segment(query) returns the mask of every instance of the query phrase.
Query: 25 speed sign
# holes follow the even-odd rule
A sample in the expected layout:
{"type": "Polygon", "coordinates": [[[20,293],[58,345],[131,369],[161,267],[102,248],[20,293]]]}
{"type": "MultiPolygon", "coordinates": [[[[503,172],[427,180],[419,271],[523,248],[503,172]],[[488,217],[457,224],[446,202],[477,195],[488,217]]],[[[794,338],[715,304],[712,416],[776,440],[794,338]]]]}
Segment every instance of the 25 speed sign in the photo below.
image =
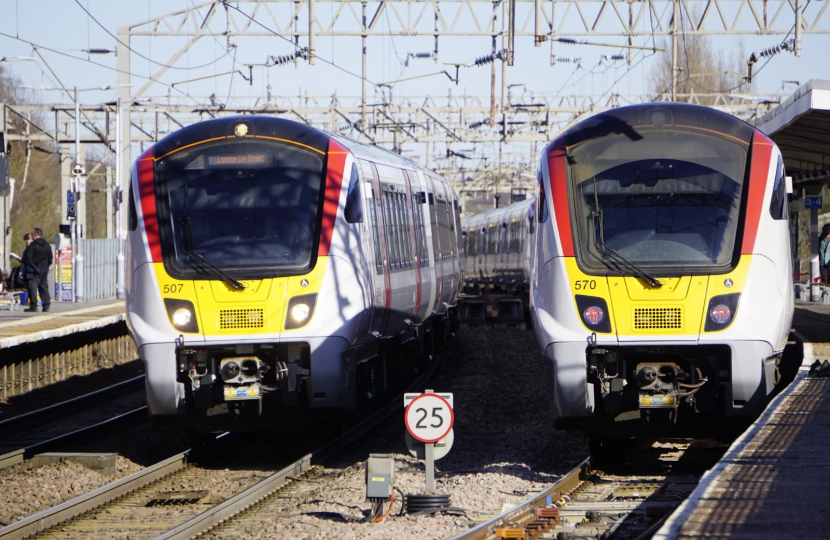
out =
{"type": "Polygon", "coordinates": [[[422,394],[409,403],[405,411],[405,420],[408,432],[417,440],[424,443],[434,443],[445,437],[453,427],[454,415],[452,408],[447,400],[436,394],[422,394]]]}

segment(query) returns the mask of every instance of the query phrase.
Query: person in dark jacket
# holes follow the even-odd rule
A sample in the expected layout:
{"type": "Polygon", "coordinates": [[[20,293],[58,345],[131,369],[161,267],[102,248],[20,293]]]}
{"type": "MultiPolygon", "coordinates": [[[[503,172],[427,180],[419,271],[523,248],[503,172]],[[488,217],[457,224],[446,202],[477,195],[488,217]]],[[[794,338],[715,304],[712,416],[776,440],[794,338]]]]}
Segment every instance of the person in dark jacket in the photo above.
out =
{"type": "Polygon", "coordinates": [[[26,312],[38,312],[38,293],[42,302],[43,312],[48,312],[50,307],[50,296],[48,288],[48,276],[49,268],[52,263],[52,249],[46,240],[42,238],[42,228],[35,227],[32,232],[33,240],[23,253],[21,262],[27,269],[31,269],[33,274],[28,281],[29,308],[25,309],[26,312]]]}

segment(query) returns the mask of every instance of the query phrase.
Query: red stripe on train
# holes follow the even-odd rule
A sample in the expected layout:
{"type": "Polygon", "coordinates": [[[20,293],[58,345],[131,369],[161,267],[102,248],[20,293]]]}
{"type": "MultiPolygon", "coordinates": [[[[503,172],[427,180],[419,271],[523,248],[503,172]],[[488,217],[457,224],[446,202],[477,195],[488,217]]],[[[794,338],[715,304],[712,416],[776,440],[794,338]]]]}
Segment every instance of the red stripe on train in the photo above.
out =
{"type": "Polygon", "coordinates": [[[573,238],[568,200],[568,188],[566,164],[566,151],[563,138],[559,138],[549,147],[548,158],[550,185],[550,191],[553,202],[553,208],[556,218],[556,225],[562,249],[562,256],[574,256],[573,238]]]}
{"type": "Polygon", "coordinates": [[[159,237],[159,231],[154,184],[154,163],[151,147],[138,158],[137,165],[138,188],[146,237],[151,256],[152,262],[162,262],[162,255],[159,237]]]}
{"type": "Polygon", "coordinates": [[[327,165],[326,184],[324,194],[323,216],[318,255],[324,257],[329,255],[341,193],[345,162],[348,150],[332,138],[329,144],[327,165]]]}
{"type": "Polygon", "coordinates": [[[749,180],[749,188],[741,254],[749,254],[753,252],[763,208],[763,202],[769,176],[771,155],[774,143],[760,131],[756,131],[753,138],[749,180]]]}

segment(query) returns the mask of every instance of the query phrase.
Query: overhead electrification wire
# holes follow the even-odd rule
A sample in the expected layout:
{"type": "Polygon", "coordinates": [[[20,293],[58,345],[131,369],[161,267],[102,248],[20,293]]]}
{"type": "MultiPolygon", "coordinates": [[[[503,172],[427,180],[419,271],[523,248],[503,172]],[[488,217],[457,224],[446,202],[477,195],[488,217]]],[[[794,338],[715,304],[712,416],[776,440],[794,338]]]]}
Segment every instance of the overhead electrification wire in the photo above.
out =
{"type": "Polygon", "coordinates": [[[229,54],[228,51],[222,56],[202,65],[198,66],[179,67],[170,65],[156,61],[149,57],[142,54],[123,42],[100,22],[81,4],[80,0],[75,0],[76,3],[88,16],[91,19],[109,35],[119,43],[138,56],[156,65],[170,69],[181,70],[190,70],[203,68],[211,65],[217,62],[229,54]]]}
{"type": "Polygon", "coordinates": [[[200,104],[200,102],[194,98],[188,93],[168,84],[151,77],[123,70],[84,58],[75,56],[49,47],[43,46],[23,38],[13,36],[4,32],[0,31],[0,35],[12,39],[26,43],[35,48],[44,50],[79,61],[91,64],[113,71],[121,73],[125,73],[137,78],[154,81],[156,83],[175,91],[184,96],[190,99],[196,104],[200,104]]]}
{"type": "MultiPolygon", "coordinates": [[[[298,49],[302,49],[298,43],[294,43],[293,41],[261,23],[240,9],[239,7],[231,5],[230,0],[223,0],[223,4],[228,8],[236,11],[248,19],[253,23],[277,37],[284,40],[293,46],[298,49]]],[[[313,57],[349,75],[362,80],[364,79],[370,84],[376,87],[380,87],[378,84],[335,63],[320,56],[315,52],[313,57]]]]}

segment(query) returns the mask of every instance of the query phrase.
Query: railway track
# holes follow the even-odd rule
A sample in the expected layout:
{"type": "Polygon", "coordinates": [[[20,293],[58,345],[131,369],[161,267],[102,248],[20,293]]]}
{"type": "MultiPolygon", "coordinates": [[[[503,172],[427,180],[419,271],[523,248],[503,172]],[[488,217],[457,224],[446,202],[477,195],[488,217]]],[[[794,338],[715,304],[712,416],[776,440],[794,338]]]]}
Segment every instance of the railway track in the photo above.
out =
{"type": "Polygon", "coordinates": [[[143,420],[146,412],[143,375],[82,396],[0,422],[0,469],[13,465],[31,457],[35,453],[47,451],[75,440],[88,439],[124,425],[132,425],[143,420]]]}
{"type": "Polygon", "coordinates": [[[650,538],[663,522],[694,490],[702,473],[716,462],[729,444],[697,439],[650,441],[651,452],[645,452],[642,445],[627,449],[616,463],[609,463],[614,472],[594,469],[592,459],[587,458],[557,482],[511,509],[463,533],[454,536],[451,540],[547,539],[566,540],[595,539],[643,540],[650,538]],[[617,472],[638,469],[636,474],[617,472]]]}
{"type": "MultiPolygon", "coordinates": [[[[198,457],[204,464],[194,464],[191,450],[172,456],[150,467],[79,497],[43,511],[0,529],[0,539],[49,538],[88,538],[129,531],[130,539],[151,538],[180,539],[190,538],[213,528],[291,484],[302,481],[303,475],[312,470],[313,464],[321,462],[334,455],[366,434],[401,408],[402,397],[398,396],[382,409],[341,435],[315,449],[303,448],[300,442],[286,439],[277,447],[271,442],[258,451],[269,453],[268,466],[279,471],[269,474],[260,455],[247,460],[252,466],[239,466],[246,457],[241,457],[240,449],[247,448],[246,433],[230,434],[217,440],[200,451],[198,457]],[[233,485],[232,493],[213,490],[214,485],[233,485]],[[289,456],[274,467],[275,455],[289,456]],[[233,464],[227,458],[235,454],[233,464]]],[[[432,373],[429,369],[411,388],[421,387],[432,373]]]]}

